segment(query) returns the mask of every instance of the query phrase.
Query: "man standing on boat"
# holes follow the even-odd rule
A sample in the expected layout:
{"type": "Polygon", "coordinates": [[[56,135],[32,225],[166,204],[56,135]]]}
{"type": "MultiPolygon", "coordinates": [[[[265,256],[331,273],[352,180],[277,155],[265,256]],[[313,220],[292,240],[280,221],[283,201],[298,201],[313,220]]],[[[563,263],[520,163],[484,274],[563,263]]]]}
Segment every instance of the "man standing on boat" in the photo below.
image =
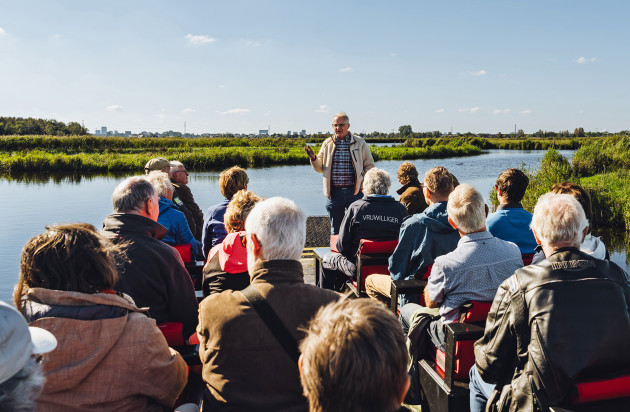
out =
{"type": "Polygon", "coordinates": [[[193,235],[197,240],[201,241],[203,226],[203,212],[196,203],[190,188],[187,186],[189,173],[186,170],[185,166],[180,161],[170,161],[170,168],[169,177],[175,189],[172,200],[185,215],[190,229],[193,235]]]}
{"type": "Polygon", "coordinates": [[[347,207],[355,201],[363,197],[362,188],[363,178],[366,172],[374,167],[374,161],[368,146],[364,139],[353,135],[349,131],[349,116],[344,112],[338,112],[333,119],[334,135],[324,141],[317,156],[309,146],[305,146],[305,151],[309,157],[312,167],[318,172],[323,174],[323,186],[324,194],[327,198],[326,206],[331,222],[331,235],[338,234],[347,207]]]}

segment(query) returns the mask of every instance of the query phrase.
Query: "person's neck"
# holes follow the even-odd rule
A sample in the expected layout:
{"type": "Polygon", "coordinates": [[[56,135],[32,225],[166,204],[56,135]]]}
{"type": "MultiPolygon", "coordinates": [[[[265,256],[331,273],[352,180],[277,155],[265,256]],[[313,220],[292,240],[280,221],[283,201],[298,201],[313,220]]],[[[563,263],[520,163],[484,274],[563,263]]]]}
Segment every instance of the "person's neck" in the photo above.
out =
{"type": "Polygon", "coordinates": [[[472,232],[468,232],[468,233],[461,231],[458,227],[458,231],[460,235],[460,237],[465,237],[463,236],[469,235],[475,233],[485,232],[486,231],[486,227],[484,226],[483,228],[472,232]]]}
{"type": "Polygon", "coordinates": [[[551,245],[541,244],[541,245],[546,257],[549,257],[559,249],[571,247],[579,249],[581,245],[576,245],[573,243],[568,242],[564,242],[556,245],[551,245]]]}

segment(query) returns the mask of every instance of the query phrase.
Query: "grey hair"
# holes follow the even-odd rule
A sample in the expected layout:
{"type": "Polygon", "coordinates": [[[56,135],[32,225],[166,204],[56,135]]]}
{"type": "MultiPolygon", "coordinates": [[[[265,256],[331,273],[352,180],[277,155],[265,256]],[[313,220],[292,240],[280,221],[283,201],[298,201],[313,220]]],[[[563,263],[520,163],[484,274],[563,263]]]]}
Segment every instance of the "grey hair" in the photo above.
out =
{"type": "Polygon", "coordinates": [[[335,115],[333,118],[334,121],[334,118],[339,118],[337,117],[345,118],[345,120],[348,124],[349,122],[349,117],[346,112],[341,111],[336,114],[335,115]]]}
{"type": "Polygon", "coordinates": [[[589,224],[581,204],[572,196],[568,194],[564,194],[546,193],[539,198],[535,208],[530,226],[535,232],[537,237],[544,245],[551,246],[566,245],[570,244],[576,247],[580,247],[584,230],[589,224]]]}
{"type": "Polygon", "coordinates": [[[382,169],[376,168],[372,168],[365,174],[363,184],[364,193],[367,195],[373,194],[378,195],[387,195],[391,182],[389,173],[382,169]]]}
{"type": "Polygon", "coordinates": [[[258,203],[251,211],[245,223],[245,229],[250,234],[255,234],[261,244],[263,260],[299,260],[305,243],[306,231],[306,216],[292,200],[280,197],[273,197],[258,203]]]}
{"type": "Polygon", "coordinates": [[[8,380],[0,384],[0,412],[28,412],[35,411],[36,407],[36,400],[42,392],[45,381],[41,366],[31,357],[28,362],[24,367],[8,380]]]}
{"type": "Polygon", "coordinates": [[[176,161],[171,161],[169,162],[170,166],[169,174],[169,178],[172,178],[173,176],[177,171],[176,169],[179,169],[180,167],[185,168],[185,166],[182,162],[178,161],[174,160],[176,161]]]}
{"type": "Polygon", "coordinates": [[[143,176],[134,176],[125,180],[116,186],[112,196],[113,208],[115,213],[123,213],[136,212],[142,209],[148,200],[152,198],[156,195],[155,187],[143,176]]]}
{"type": "Polygon", "coordinates": [[[174,187],[169,178],[167,173],[160,171],[151,171],[147,177],[148,180],[154,187],[158,196],[165,198],[169,198],[168,194],[174,192],[174,187]]]}
{"type": "Polygon", "coordinates": [[[447,209],[448,215],[454,222],[462,233],[472,233],[480,230],[484,228],[486,224],[485,205],[482,195],[473,187],[468,184],[461,184],[454,189],[450,194],[448,198],[447,209]]]}

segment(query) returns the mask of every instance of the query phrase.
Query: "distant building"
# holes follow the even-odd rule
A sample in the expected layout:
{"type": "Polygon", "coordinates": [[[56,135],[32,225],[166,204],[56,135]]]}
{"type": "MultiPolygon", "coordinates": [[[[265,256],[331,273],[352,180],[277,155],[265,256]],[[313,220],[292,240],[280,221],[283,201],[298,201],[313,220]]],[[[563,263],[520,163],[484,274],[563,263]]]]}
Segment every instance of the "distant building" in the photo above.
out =
{"type": "Polygon", "coordinates": [[[102,128],[101,126],[101,133],[102,135],[106,135],[108,134],[107,131],[107,127],[103,126],[102,128]]]}
{"type": "Polygon", "coordinates": [[[303,129],[300,134],[302,136],[306,136],[306,131],[307,130],[303,129]]]}
{"type": "Polygon", "coordinates": [[[95,135],[99,136],[101,133],[102,132],[98,129],[95,130],[95,135]]]}
{"type": "Polygon", "coordinates": [[[265,129],[260,129],[258,133],[259,136],[269,136],[269,130],[265,129]]]}
{"type": "Polygon", "coordinates": [[[125,131],[125,136],[130,136],[131,135],[131,131],[125,131]]]}
{"type": "Polygon", "coordinates": [[[288,132],[287,130],[287,135],[290,136],[291,136],[292,132],[289,130],[288,132]]]}

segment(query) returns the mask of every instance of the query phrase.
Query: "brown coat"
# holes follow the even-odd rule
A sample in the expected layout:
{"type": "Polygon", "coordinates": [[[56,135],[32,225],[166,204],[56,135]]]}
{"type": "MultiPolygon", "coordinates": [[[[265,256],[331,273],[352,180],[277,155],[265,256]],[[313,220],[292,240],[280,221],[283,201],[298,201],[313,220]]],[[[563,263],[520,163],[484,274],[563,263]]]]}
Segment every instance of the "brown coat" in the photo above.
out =
{"type": "MultiPolygon", "coordinates": [[[[297,365],[283,349],[241,292],[225,291],[208,297],[201,302],[198,332],[200,336],[200,355],[203,365],[203,378],[206,384],[206,392],[204,396],[204,408],[209,406],[211,411],[308,411],[308,404],[302,393],[297,365]]],[[[305,326],[321,306],[339,299],[339,295],[331,291],[304,284],[301,262],[290,260],[274,260],[257,263],[253,269],[252,283],[274,310],[287,328],[291,331],[298,341],[303,337],[303,332],[297,329],[305,326]]]]}
{"type": "Polygon", "coordinates": [[[109,294],[90,294],[34,288],[29,290],[25,310],[27,319],[38,318],[29,325],[43,328],[54,334],[58,342],[57,348],[46,356],[43,364],[46,380],[44,390],[37,402],[37,411],[162,411],[164,407],[171,408],[187,381],[187,365],[181,356],[169,347],[153,319],[147,317],[144,310],[138,309],[130,298],[109,294]],[[109,314],[119,309],[122,316],[104,318],[96,320],[81,320],[63,316],[46,317],[45,312],[75,314],[82,311],[96,312],[106,310],[109,314]],[[28,301],[34,302],[34,306],[28,305],[28,301]]]}
{"type": "Polygon", "coordinates": [[[421,184],[416,180],[405,185],[396,191],[401,195],[399,200],[406,208],[410,216],[424,211],[428,206],[424,197],[421,184]]]}

